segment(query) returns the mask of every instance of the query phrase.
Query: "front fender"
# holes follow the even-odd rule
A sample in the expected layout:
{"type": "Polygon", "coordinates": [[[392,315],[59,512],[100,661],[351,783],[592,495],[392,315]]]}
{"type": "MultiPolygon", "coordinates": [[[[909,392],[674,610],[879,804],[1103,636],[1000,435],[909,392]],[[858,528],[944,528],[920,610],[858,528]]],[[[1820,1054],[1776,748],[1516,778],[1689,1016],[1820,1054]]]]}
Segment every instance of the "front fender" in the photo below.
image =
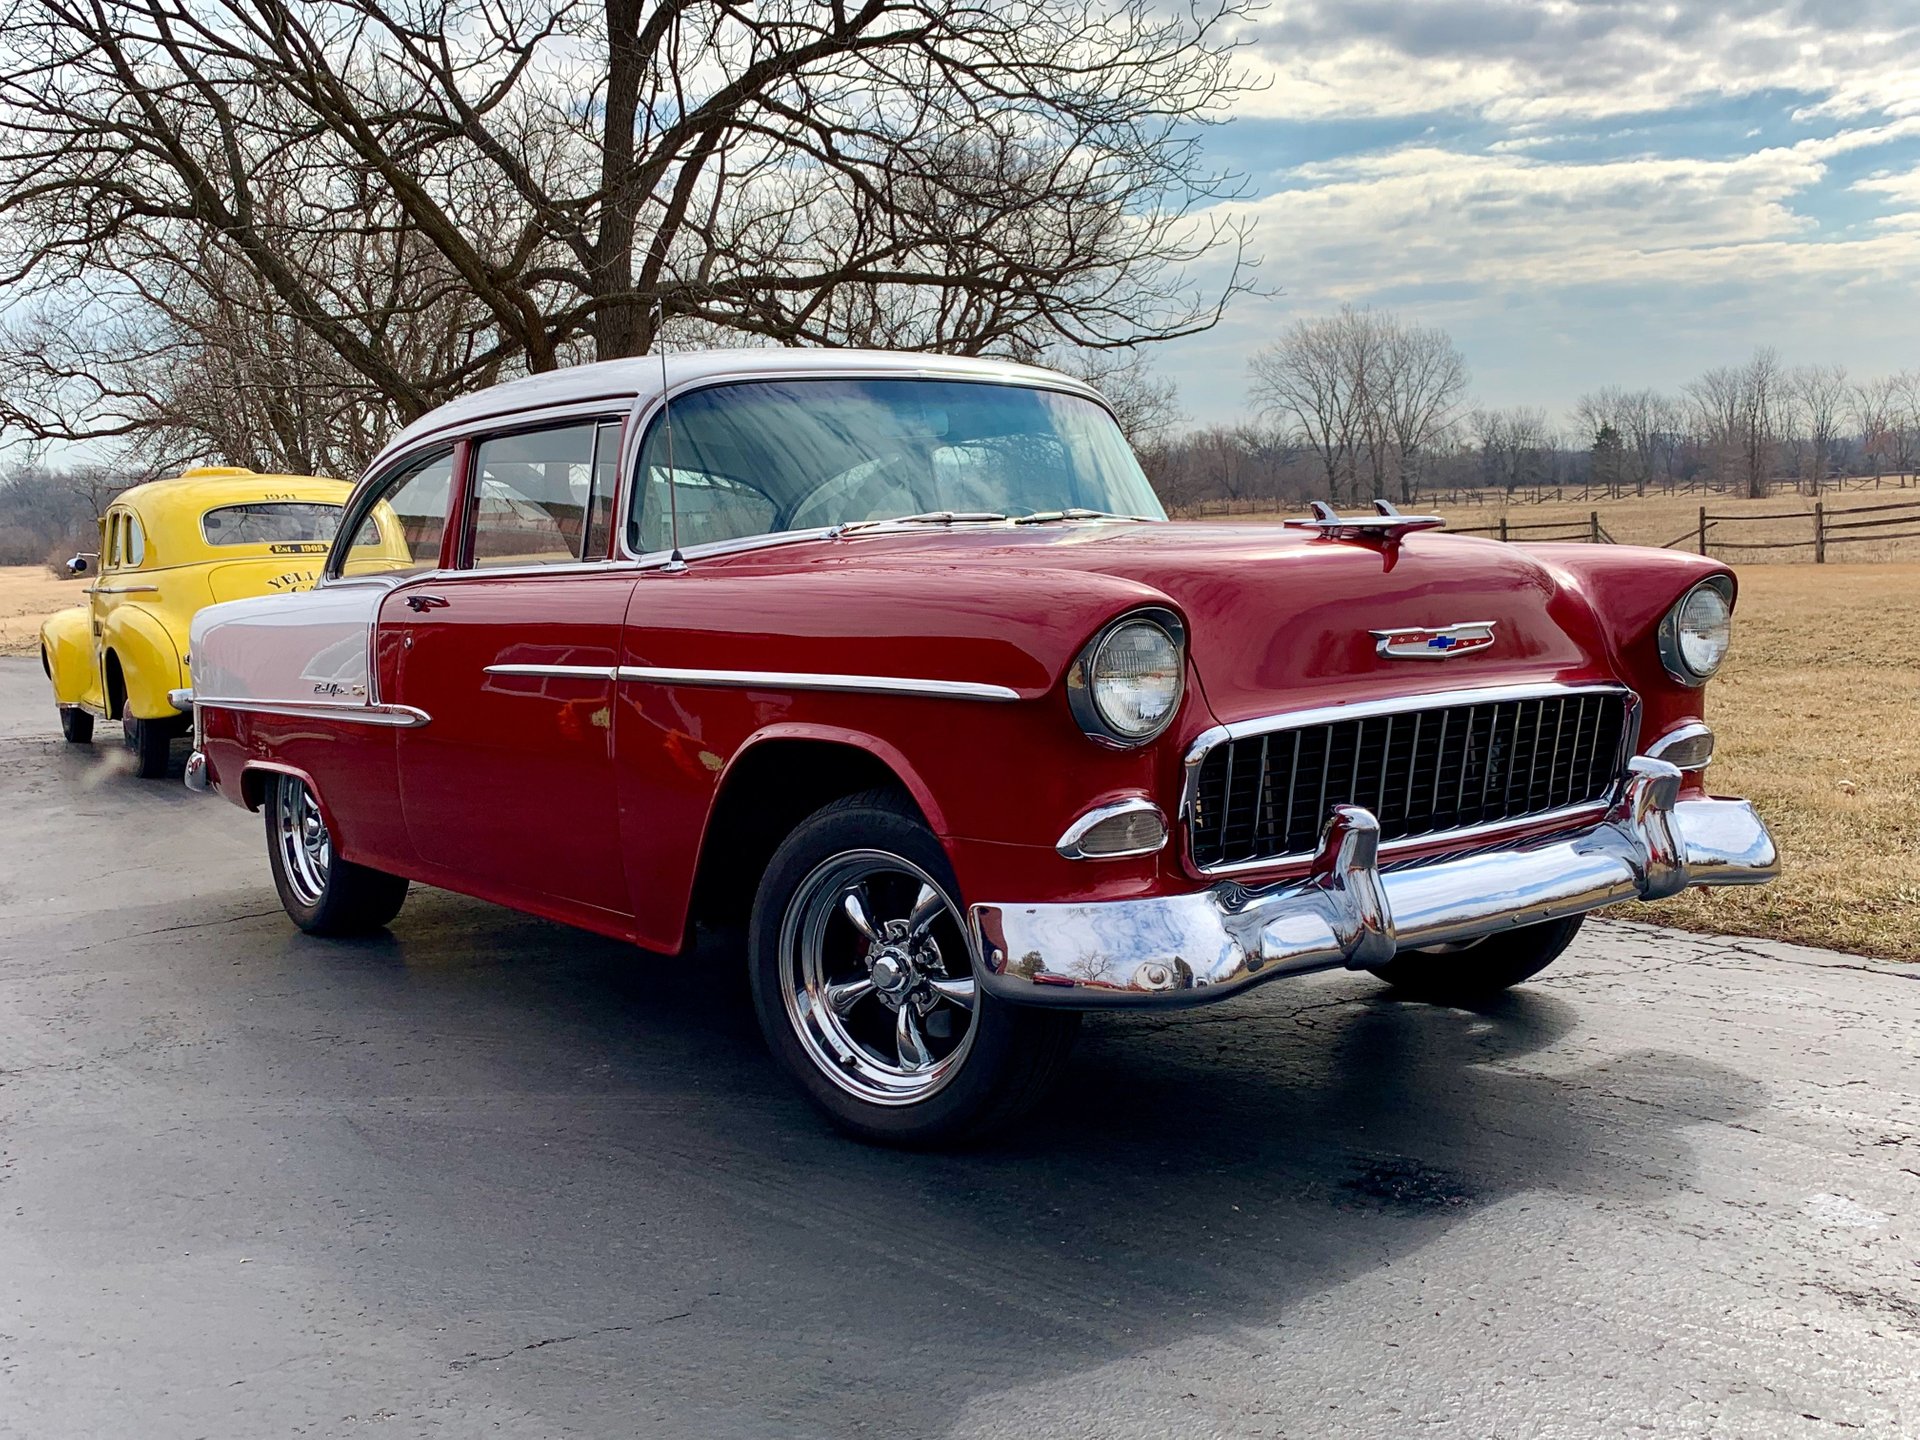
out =
{"type": "Polygon", "coordinates": [[[102,627],[101,646],[117,658],[125,691],[125,715],[144,720],[175,718],[179,713],[168,700],[168,691],[187,685],[179,648],[168,629],[151,612],[124,605],[113,612],[102,627]]]}
{"type": "Polygon", "coordinates": [[[104,709],[100,689],[100,671],[95,659],[88,609],[83,606],[59,610],[43,623],[40,634],[43,655],[58,707],[104,709]]]}

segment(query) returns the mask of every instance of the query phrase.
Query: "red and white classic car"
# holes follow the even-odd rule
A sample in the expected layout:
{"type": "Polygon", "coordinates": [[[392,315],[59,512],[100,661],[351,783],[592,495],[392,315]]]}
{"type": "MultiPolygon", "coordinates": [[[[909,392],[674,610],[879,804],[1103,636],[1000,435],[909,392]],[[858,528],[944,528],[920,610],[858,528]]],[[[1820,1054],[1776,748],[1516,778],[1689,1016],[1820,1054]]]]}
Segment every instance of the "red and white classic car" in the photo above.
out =
{"type": "Polygon", "coordinates": [[[446,887],[673,954],[690,950],[695,926],[743,922],[756,1011],[774,1054],[833,1120],[866,1137],[921,1142],[979,1134],[1031,1105],[1063,1060],[1080,1009],[1212,1002],[1276,977],[1351,966],[1425,999],[1467,999],[1522,981],[1550,963],[1593,908],[1703,885],[1763,883],[1778,870],[1770,835],[1747,802],[1708,796],[1702,689],[1725,655],[1736,582],[1726,566],[1675,552],[1579,545],[1514,546],[1430,532],[1439,522],[1394,511],[1237,526],[1170,524],[1097,393],[1073,379],[1017,364],[913,355],[763,350],[596,364],[507,384],[434,411],[398,437],[359,484],[317,589],[204,609],[193,624],[195,748],[187,783],[264,811],[272,873],[287,912],[307,931],[346,935],[393,921],[411,879],[446,887]],[[368,522],[404,532],[412,559],[373,570],[351,547],[368,522]]]}

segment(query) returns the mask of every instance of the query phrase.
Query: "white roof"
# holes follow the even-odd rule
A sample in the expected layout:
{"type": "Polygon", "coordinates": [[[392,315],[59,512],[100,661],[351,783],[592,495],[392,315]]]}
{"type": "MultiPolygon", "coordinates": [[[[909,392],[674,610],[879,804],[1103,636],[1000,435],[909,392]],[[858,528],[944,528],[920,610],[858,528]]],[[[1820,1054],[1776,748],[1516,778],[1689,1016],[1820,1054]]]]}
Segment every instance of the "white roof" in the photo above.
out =
{"type": "MultiPolygon", "coordinates": [[[[1038,384],[1097,397],[1097,392],[1080,380],[1040,367],[991,358],[858,349],[767,347],[670,353],[665,356],[665,383],[674,390],[723,378],[776,378],[784,376],[902,376],[1038,384]]],[[[425,437],[462,429],[494,419],[604,401],[640,402],[655,399],[662,389],[663,364],[659,355],[586,364],[527,376],[455,399],[407,426],[384,448],[374,465],[425,437]]]]}

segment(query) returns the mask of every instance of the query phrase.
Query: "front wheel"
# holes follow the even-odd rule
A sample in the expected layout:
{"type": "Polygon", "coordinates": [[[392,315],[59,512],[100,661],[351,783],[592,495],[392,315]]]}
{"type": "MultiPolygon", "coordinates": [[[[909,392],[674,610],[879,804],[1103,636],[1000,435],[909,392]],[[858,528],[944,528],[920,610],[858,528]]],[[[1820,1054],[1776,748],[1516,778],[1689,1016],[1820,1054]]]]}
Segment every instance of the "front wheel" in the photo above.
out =
{"type": "Polygon", "coordinates": [[[66,742],[72,744],[88,744],[93,740],[94,716],[83,708],[62,706],[58,708],[62,734],[66,742]]]}
{"type": "Polygon", "coordinates": [[[1371,972],[1409,998],[1445,1005],[1469,1005],[1516,985],[1541,972],[1566,949],[1580,929],[1584,916],[1577,915],[1561,920],[1537,924],[1490,936],[1476,943],[1403,952],[1371,972]]]}
{"type": "Polygon", "coordinates": [[[322,936],[362,935],[385,927],[398,913],[408,892],[408,880],[343,860],[334,853],[333,841],[316,798],[303,780],[294,775],[275,774],[263,806],[272,874],[284,909],[302,930],[322,936]]]}
{"type": "Polygon", "coordinates": [[[749,933],[750,978],[757,1017],[775,1058],[835,1125],[864,1139],[905,1146],[973,1140],[1013,1121],[1037,1101],[1063,1064],[1077,1029],[1078,1015],[997,1003],[978,982],[975,959],[956,885],[943,849],[909,805],[889,792],[875,791],[838,800],[800,823],[775,852],[758,888],[749,933]]]}

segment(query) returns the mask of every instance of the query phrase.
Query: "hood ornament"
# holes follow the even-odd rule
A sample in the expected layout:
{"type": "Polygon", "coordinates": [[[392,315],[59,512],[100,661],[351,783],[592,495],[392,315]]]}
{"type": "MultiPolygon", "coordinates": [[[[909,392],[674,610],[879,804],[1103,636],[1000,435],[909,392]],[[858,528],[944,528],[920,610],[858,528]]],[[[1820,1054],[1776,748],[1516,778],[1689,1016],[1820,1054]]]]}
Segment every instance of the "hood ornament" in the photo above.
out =
{"type": "Polygon", "coordinates": [[[1465,622],[1439,627],[1413,627],[1369,631],[1376,640],[1376,653],[1385,658],[1444,660],[1490,647],[1494,642],[1495,622],[1465,622]]]}
{"type": "Polygon", "coordinates": [[[1371,516],[1341,516],[1326,502],[1308,501],[1311,518],[1295,518],[1283,521],[1285,527],[1317,531],[1321,537],[1330,539],[1396,541],[1408,532],[1441,528],[1446,524],[1442,517],[1431,515],[1406,515],[1388,500],[1376,499],[1372,502],[1376,513],[1371,516]]]}

